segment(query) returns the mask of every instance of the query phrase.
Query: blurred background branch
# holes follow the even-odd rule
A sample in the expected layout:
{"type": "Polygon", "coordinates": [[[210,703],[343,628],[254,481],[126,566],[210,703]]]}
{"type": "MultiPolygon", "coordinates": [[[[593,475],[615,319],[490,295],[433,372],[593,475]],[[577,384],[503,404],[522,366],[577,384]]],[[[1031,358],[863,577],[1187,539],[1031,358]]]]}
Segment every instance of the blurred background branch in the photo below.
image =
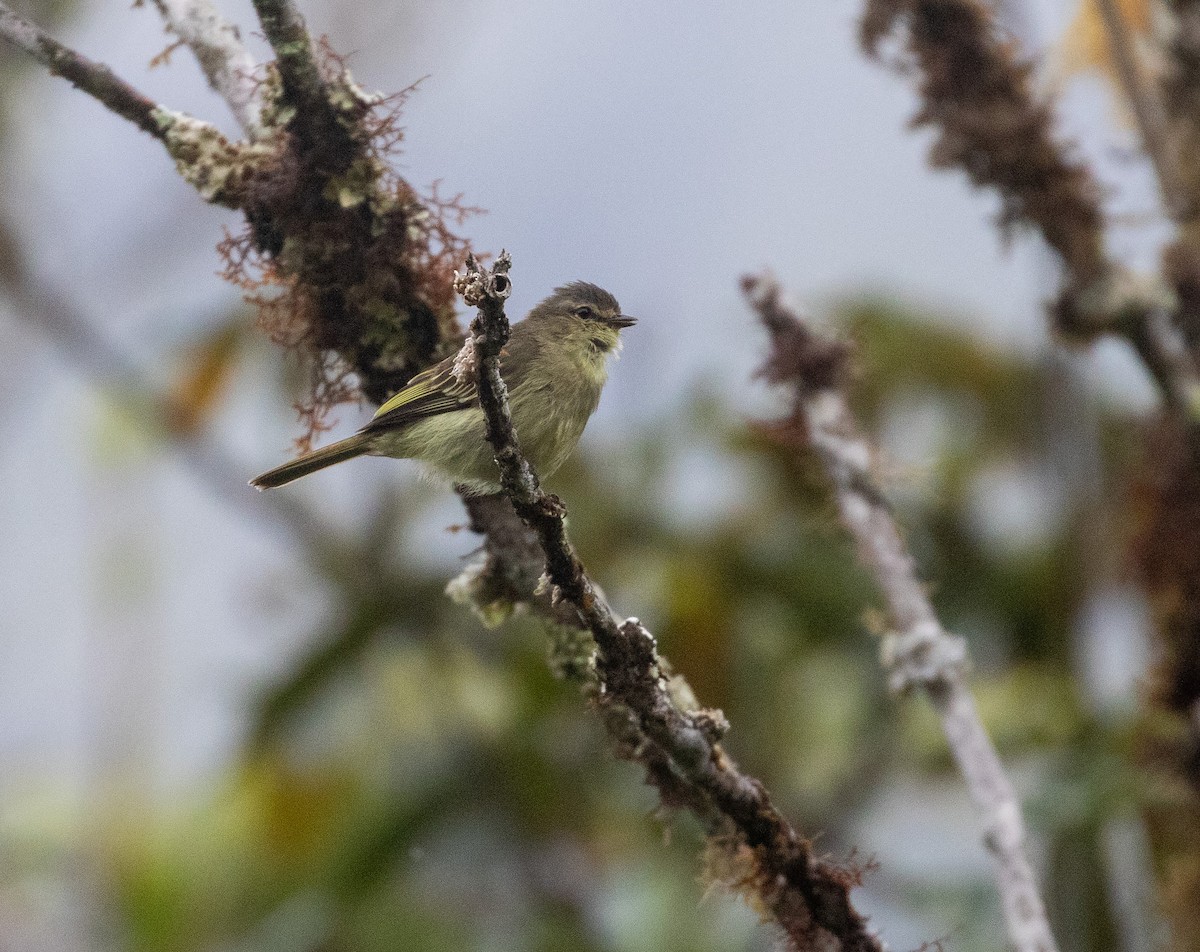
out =
{"type": "Polygon", "coordinates": [[[1052,311],[1056,330],[1068,338],[1086,340],[1106,331],[1126,336],[1150,371],[1171,411],[1192,425],[1200,406],[1200,379],[1193,358],[1183,354],[1178,329],[1160,313],[1175,300],[1158,280],[1130,280],[1123,265],[1113,262],[1106,249],[1099,186],[1088,167],[1073,156],[1074,149],[1053,132],[1051,106],[1033,96],[1030,65],[1017,58],[1015,45],[1002,37],[990,9],[978,0],[868,0],[860,37],[866,53],[878,59],[885,37],[903,29],[908,52],[920,69],[922,106],[912,124],[935,127],[939,136],[929,155],[933,168],[963,170],[974,185],[994,190],[1003,202],[998,224],[1004,233],[1019,226],[1032,227],[1061,260],[1064,282],[1052,311]]]}
{"type": "Polygon", "coordinates": [[[1095,0],[1107,34],[1112,59],[1124,93],[1131,107],[1145,151],[1153,165],[1165,205],[1173,217],[1187,216],[1190,198],[1185,194],[1177,172],[1163,105],[1154,86],[1148,79],[1134,49],[1134,33],[1126,22],[1117,0],[1095,0]]]}
{"type": "MultiPolygon", "coordinates": [[[[871,0],[861,32],[867,52],[877,51],[882,37],[904,22],[909,50],[921,66],[923,106],[915,123],[937,125],[941,136],[930,157],[934,167],[959,167],[976,183],[997,189],[1006,200],[1001,225],[1025,223],[1038,230],[1063,263],[1066,282],[1055,311],[1057,330],[1068,336],[1113,330],[1127,337],[1158,386],[1167,411],[1136,477],[1146,504],[1138,510],[1131,559],[1155,602],[1162,659],[1149,697],[1148,720],[1158,722],[1156,706],[1170,715],[1146,730],[1144,763],[1150,764],[1159,782],[1194,776],[1192,751],[1200,749],[1194,714],[1198,700],[1193,606],[1196,594],[1189,581],[1198,567],[1186,554],[1200,550],[1200,538],[1187,500],[1200,484],[1200,444],[1197,427],[1200,387],[1198,375],[1196,214],[1200,193],[1189,172],[1200,125],[1196,84],[1196,8],[1191,2],[1162,4],[1171,19],[1165,61],[1139,55],[1132,20],[1148,35],[1159,5],[1098,0],[1083,4],[1077,22],[1086,25],[1091,17],[1102,23],[1111,71],[1128,103],[1162,197],[1179,230],[1165,253],[1163,270],[1133,282],[1104,250],[1096,183],[1047,133],[1049,112],[1029,91],[1030,66],[1015,59],[1013,44],[1002,40],[986,6],[971,0],[938,4],[919,0],[871,0]],[[1089,213],[1074,217],[1079,233],[1068,241],[1059,230],[1063,217],[1045,210],[1073,202],[1089,213]],[[1009,178],[1004,169],[1032,169],[1048,157],[1055,173],[1042,182],[1009,178]],[[1145,81],[1146,60],[1164,76],[1163,86],[1145,81]],[[1029,119],[1014,124],[1003,111],[1012,107],[1029,119]],[[1162,741],[1162,731],[1186,733],[1187,740],[1162,741]],[[1077,187],[1057,199],[1049,195],[1069,182],[1077,187]],[[971,78],[965,68],[988,64],[971,78]]],[[[1170,797],[1170,814],[1185,821],[1164,823],[1158,797],[1147,798],[1176,949],[1196,948],[1200,876],[1196,876],[1198,792],[1193,790],[1170,797]]]]}
{"type": "Polygon", "coordinates": [[[884,596],[888,609],[888,629],[882,638],[881,655],[891,689],[898,694],[918,687],[937,711],[942,728],[983,826],[983,841],[995,859],[999,892],[1011,947],[1024,952],[1049,952],[1057,949],[1027,850],[1021,805],[980,716],[968,682],[968,657],[964,640],[946,633],[916,573],[915,562],[903,541],[889,505],[873,475],[875,453],[863,436],[843,392],[850,373],[850,349],[843,342],[820,336],[783,304],[778,284],[771,277],[745,277],[742,290],[771,336],[771,353],[763,373],[770,383],[788,386],[796,391],[792,415],[777,427],[780,437],[810,453],[828,481],[842,525],[852,538],[859,558],[884,596]]]}
{"type": "Polygon", "coordinates": [[[262,120],[264,105],[262,93],[263,80],[258,65],[243,44],[238,28],[222,16],[208,0],[152,0],[169,30],[191,49],[209,85],[228,105],[246,136],[252,140],[260,138],[264,131],[262,120]]]}
{"type": "Polygon", "coordinates": [[[267,520],[284,529],[302,551],[311,551],[338,534],[293,498],[273,497],[262,506],[243,490],[245,469],[196,429],[181,423],[181,403],[151,383],[149,374],[118,350],[60,294],[36,278],[24,261],[21,238],[8,220],[0,219],[0,284],[17,318],[48,340],[107,397],[121,402],[124,411],[133,414],[147,431],[163,435],[181,457],[189,473],[226,506],[230,506],[255,521],[267,520]]]}

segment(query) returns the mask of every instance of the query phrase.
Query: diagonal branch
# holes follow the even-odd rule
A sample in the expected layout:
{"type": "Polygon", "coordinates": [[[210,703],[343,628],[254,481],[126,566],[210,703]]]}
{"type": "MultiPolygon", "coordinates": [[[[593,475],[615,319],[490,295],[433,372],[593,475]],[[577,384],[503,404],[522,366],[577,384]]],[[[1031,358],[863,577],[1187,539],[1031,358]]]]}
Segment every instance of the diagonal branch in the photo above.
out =
{"type": "Polygon", "coordinates": [[[224,18],[208,0],[154,0],[154,4],[171,32],[192,50],[211,88],[227,103],[242,129],[251,140],[260,139],[264,132],[262,117],[264,105],[261,82],[255,76],[258,66],[242,42],[238,28],[224,18]]]}
{"type": "Polygon", "coordinates": [[[1116,0],[1096,0],[1106,31],[1113,62],[1121,85],[1128,99],[1147,155],[1153,165],[1165,205],[1173,217],[1185,214],[1189,203],[1171,154],[1166,115],[1161,102],[1148,82],[1138,61],[1134,47],[1134,39],[1116,0]]]}
{"type": "Polygon", "coordinates": [[[254,7],[267,40],[276,56],[275,64],[282,86],[282,100],[295,110],[287,127],[298,136],[302,148],[310,151],[325,164],[341,172],[348,168],[361,152],[361,132],[358,122],[363,96],[344,70],[330,82],[326,80],[305,22],[291,0],[253,0],[254,7]]]}
{"type": "Polygon", "coordinates": [[[1031,66],[1018,58],[1014,43],[1001,35],[991,11],[982,0],[867,0],[861,27],[861,43],[868,55],[879,57],[885,37],[902,32],[908,57],[902,66],[915,65],[922,103],[912,124],[934,128],[938,134],[929,157],[933,168],[962,170],[976,186],[994,191],[1001,199],[1000,226],[1007,231],[1019,226],[1033,228],[1059,257],[1063,267],[1063,285],[1052,312],[1057,330],[1078,340],[1109,332],[1126,337],[1150,372],[1171,415],[1194,427],[1200,420],[1200,374],[1191,356],[1180,350],[1181,338],[1172,319],[1178,305],[1174,291],[1158,282],[1151,288],[1111,260],[1105,245],[1101,190],[1090,170],[1054,132],[1050,104],[1035,97],[1031,84],[1031,66]]]}
{"type": "MultiPolygon", "coordinates": [[[[267,131],[257,142],[232,142],[210,123],[156,106],[129,90],[113,109],[148,126],[164,145],[180,173],[206,201],[242,211],[247,229],[218,246],[227,263],[227,277],[242,286],[259,306],[263,327],[280,343],[299,351],[314,367],[314,388],[306,408],[314,421],[350,389],[343,381],[353,372],[364,396],[380,404],[418,371],[441,359],[458,336],[449,276],[466,243],[455,235],[447,219],[467,211],[455,202],[427,201],[386,162],[399,136],[399,102],[364,93],[331,51],[318,64],[300,18],[284,0],[259,0],[265,25],[281,59],[270,67],[261,92],[270,101],[262,119],[267,131]]],[[[87,62],[9,12],[0,0],[0,35],[49,63],[47,48],[67,62],[87,62]]],[[[88,63],[87,81],[112,75],[104,68],[88,63]]]]}
{"type": "Polygon", "coordinates": [[[301,15],[290,0],[252,0],[265,36],[277,58],[277,66],[286,94],[300,105],[310,105],[325,98],[325,86],[314,52],[312,41],[301,15]]]}
{"type": "Polygon", "coordinates": [[[594,670],[599,682],[596,705],[624,755],[643,764],[667,803],[688,806],[710,829],[710,848],[724,848],[747,872],[736,882],[763,908],[770,911],[796,949],[834,948],[878,952],[883,946],[850,902],[849,893],[859,876],[812,856],[811,847],[776,810],[761,783],[740,771],[717,742],[726,725],[720,712],[685,709],[670,692],[665,660],[658,655],[653,637],[636,618],[619,620],[587,574],[565,534],[563,503],[541,491],[537,476],[521,452],[508,408],[507,391],[499,369],[499,355],[510,334],[503,304],[510,291],[508,254],[503,254],[487,272],[469,257],[466,273],[456,278],[456,289],[479,311],[471,326],[478,368],[480,401],[487,420],[487,433],[501,471],[503,488],[517,514],[533,529],[544,556],[547,579],[559,601],[570,606],[595,640],[594,670]],[[635,748],[616,733],[620,713],[641,739],[635,748]]]}
{"type": "Polygon", "coordinates": [[[743,291],[772,336],[772,354],[764,373],[773,382],[795,386],[796,399],[789,425],[813,452],[830,485],[841,522],[854,541],[859,556],[885,597],[892,629],[882,644],[883,663],[894,691],[919,687],[932,702],[982,825],[984,842],[993,857],[1010,943],[1019,952],[1054,952],[1056,946],[1025,848],[1025,836],[1019,802],[979,716],[967,680],[967,653],[964,641],[947,633],[938,619],[888,505],[870,471],[872,452],[847,403],[843,388],[849,361],[849,348],[844,343],[819,336],[782,304],[778,287],[772,278],[743,278],[743,291]]]}
{"type": "Polygon", "coordinates": [[[47,67],[52,74],[63,78],[100,102],[111,111],[128,120],[159,140],[166,142],[166,130],[159,120],[159,106],[116,75],[106,65],[95,62],[63,45],[35,25],[23,19],[4,3],[0,1],[0,38],[19,48],[47,67]]]}

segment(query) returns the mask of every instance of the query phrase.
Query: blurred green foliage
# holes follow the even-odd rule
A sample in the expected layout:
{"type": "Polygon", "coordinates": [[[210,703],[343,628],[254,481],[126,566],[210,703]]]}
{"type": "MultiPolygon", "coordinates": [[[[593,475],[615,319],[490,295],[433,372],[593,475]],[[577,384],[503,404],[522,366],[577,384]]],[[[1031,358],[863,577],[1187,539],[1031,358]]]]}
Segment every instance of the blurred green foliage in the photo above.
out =
{"type": "MultiPolygon", "coordinates": [[[[84,846],[95,868],[110,946],[148,952],[203,950],[551,950],[691,952],[772,948],[773,934],[733,899],[707,895],[698,858],[703,839],[690,817],[664,815],[632,767],[609,755],[599,724],[571,685],[552,678],[542,625],[524,615],[491,632],[441,594],[448,578],[416,565],[403,545],[411,510],[383,497],[367,537],[343,541],[315,559],[335,600],[332,619],[288,677],[263,687],[243,756],[215,790],[197,790],[168,809],[115,791],[84,846]]],[[[870,855],[881,806],[895,790],[957,784],[935,717],[919,699],[889,699],[877,660],[878,599],[837,527],[819,479],[764,426],[736,417],[712,395],[698,391],[687,414],[592,456],[585,450],[555,481],[584,561],[620,609],[643,618],[704,703],[723,708],[733,726],[726,746],[748,771],[764,780],[789,818],[833,856],[870,855]],[[731,474],[740,493],[702,515],[680,509],[679,458],[686,453],[731,474]]],[[[1049,451],[1063,422],[1053,363],[1007,355],[879,300],[848,304],[838,319],[858,343],[861,369],[854,397],[865,424],[888,447],[898,408],[931,407],[940,424],[918,474],[882,464],[900,516],[947,626],[973,642],[979,705],[1006,760],[1039,781],[1030,816],[1051,864],[1053,913],[1072,950],[1112,948],[1103,831],[1135,798],[1125,721],[1092,713],[1071,670],[1074,619],[1094,577],[1090,508],[1067,505],[1035,535],[1008,541],[980,529],[981,488],[996,465],[1025,469],[1045,491],[1072,495],[1049,451]]],[[[880,856],[863,902],[909,909],[958,949],[996,949],[995,894],[972,827],[968,866],[917,873],[900,855],[880,856]]],[[[1120,471],[1136,436],[1130,419],[1107,412],[1097,430],[1105,479],[1120,471]]],[[[932,831],[912,825],[900,841],[915,855],[932,831]]],[[[983,505],[1020,505],[983,492],[983,505]]]]}

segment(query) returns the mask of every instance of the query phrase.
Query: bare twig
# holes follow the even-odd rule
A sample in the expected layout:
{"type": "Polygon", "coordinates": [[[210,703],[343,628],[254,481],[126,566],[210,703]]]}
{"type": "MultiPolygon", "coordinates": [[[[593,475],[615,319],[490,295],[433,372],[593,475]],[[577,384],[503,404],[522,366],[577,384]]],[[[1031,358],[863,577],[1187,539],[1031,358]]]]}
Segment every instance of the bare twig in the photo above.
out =
{"type": "Polygon", "coordinates": [[[843,387],[850,352],[845,344],[818,336],[781,302],[778,285],[770,277],[743,278],[744,293],[772,336],[772,355],[764,373],[772,382],[792,385],[797,393],[792,420],[798,437],[813,450],[829,482],[841,520],[887,603],[891,629],[882,642],[882,659],[893,691],[920,687],[933,704],[954,757],[982,823],[984,843],[996,861],[997,880],[1010,942],[1018,952],[1053,952],[1056,946],[1025,848],[1025,835],[1019,802],[979,716],[966,680],[967,654],[964,641],[945,632],[916,573],[913,560],[871,472],[872,451],[847,404],[843,387]]]}
{"type": "Polygon", "coordinates": [[[193,185],[207,201],[237,208],[245,199],[230,189],[230,185],[244,187],[249,168],[262,165],[266,154],[262,149],[241,148],[230,142],[211,124],[156,104],[119,78],[106,66],[92,61],[61,44],[39,28],[20,18],[0,0],[0,36],[48,67],[51,73],[65,78],[78,88],[92,96],[114,113],[130,121],[162,142],[183,177],[193,185]]]}
{"type": "Polygon", "coordinates": [[[59,43],[38,27],[21,18],[4,3],[0,1],[0,38],[19,48],[47,67],[52,74],[63,78],[100,102],[111,111],[132,122],[145,132],[165,142],[167,133],[160,120],[158,105],[114,74],[107,66],[97,63],[59,43]]]}
{"type": "Polygon", "coordinates": [[[1180,297],[1157,277],[1146,281],[1115,264],[1107,277],[1075,297],[1068,305],[1082,321],[1092,323],[1097,330],[1104,330],[1125,338],[1137,354],[1158,389],[1165,409],[1170,416],[1188,428],[1200,428],[1200,371],[1178,323],[1180,297]]]}
{"type": "Polygon", "coordinates": [[[1163,393],[1165,404],[1181,422],[1193,429],[1200,424],[1200,378],[1195,359],[1189,350],[1183,334],[1172,318],[1172,312],[1162,307],[1148,307],[1138,321],[1132,322],[1127,333],[1131,342],[1163,393]]]}
{"type": "Polygon", "coordinates": [[[1169,145],[1166,116],[1161,103],[1147,82],[1144,73],[1137,60],[1133,36],[1115,0],[1096,0],[1109,38],[1109,45],[1119,80],[1129,102],[1146,152],[1155,170],[1165,205],[1174,218],[1185,213],[1189,203],[1182,187],[1169,145]]]}
{"type": "Polygon", "coordinates": [[[210,86],[229,106],[242,129],[251,140],[260,138],[263,133],[262,115],[263,111],[262,83],[256,75],[257,65],[242,42],[238,28],[224,18],[208,0],[154,0],[154,4],[170,30],[192,50],[210,86]]]}
{"type": "Polygon", "coordinates": [[[503,305],[510,289],[508,255],[502,254],[491,270],[482,270],[472,257],[455,287],[480,310],[471,327],[478,360],[480,400],[506,493],[516,512],[534,530],[544,556],[547,579],[559,601],[569,604],[596,641],[595,672],[600,682],[596,700],[610,732],[623,716],[641,739],[637,747],[622,752],[643,764],[667,803],[691,808],[710,829],[710,842],[731,852],[744,868],[739,884],[772,914],[797,949],[827,948],[832,940],[840,950],[882,950],[882,945],[850,902],[849,894],[857,875],[813,857],[810,844],[778,813],[761,784],[738,770],[717,741],[725,725],[719,712],[684,709],[668,689],[665,661],[658,656],[654,639],[636,618],[618,619],[588,576],[565,535],[563,503],[541,491],[537,476],[521,452],[508,408],[506,387],[499,371],[499,354],[510,333],[503,305]]]}

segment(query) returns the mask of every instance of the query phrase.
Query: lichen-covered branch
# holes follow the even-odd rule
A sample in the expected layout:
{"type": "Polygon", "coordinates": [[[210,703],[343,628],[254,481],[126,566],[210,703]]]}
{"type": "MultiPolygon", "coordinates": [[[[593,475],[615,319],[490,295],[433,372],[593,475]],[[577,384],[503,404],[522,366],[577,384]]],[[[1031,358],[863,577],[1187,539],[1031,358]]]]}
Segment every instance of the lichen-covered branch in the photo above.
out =
{"type": "Polygon", "coordinates": [[[283,98],[293,109],[287,127],[300,141],[301,148],[319,157],[322,164],[340,172],[349,169],[361,150],[361,141],[357,101],[362,93],[350,82],[344,70],[327,79],[313,42],[302,17],[291,0],[252,0],[264,33],[276,56],[275,65],[282,87],[283,98]]]}
{"type": "Polygon", "coordinates": [[[987,5],[979,0],[867,0],[860,38],[867,54],[879,58],[885,38],[901,33],[906,51],[905,66],[916,66],[921,104],[912,124],[937,131],[929,162],[936,168],[963,170],[975,185],[992,190],[1001,198],[1000,226],[1006,231],[1022,225],[1037,231],[1062,262],[1065,281],[1052,311],[1058,331],[1083,340],[1105,332],[1126,336],[1154,378],[1171,413],[1193,425],[1200,419],[1200,376],[1190,355],[1181,356],[1173,320],[1162,320],[1163,310],[1172,315],[1177,305],[1174,290],[1159,283],[1134,280],[1107,256],[1100,187],[1086,166],[1072,155],[1071,147],[1053,133],[1050,106],[1032,93],[1031,66],[1018,58],[1014,42],[1002,36],[987,5]]]}
{"type": "Polygon", "coordinates": [[[64,78],[77,88],[96,99],[112,112],[126,119],[156,138],[165,141],[165,132],[158,117],[158,105],[113,73],[109,67],[93,61],[61,44],[38,27],[20,17],[4,3],[0,1],[0,38],[19,48],[45,66],[54,75],[64,78]]]}
{"type": "Polygon", "coordinates": [[[545,573],[555,601],[569,606],[595,641],[596,704],[621,754],[641,763],[669,806],[687,806],[710,828],[710,848],[722,851],[739,871],[732,882],[778,922],[796,949],[882,950],[882,946],[851,903],[849,893],[858,876],[813,856],[809,842],[798,834],[776,810],[761,783],[739,771],[717,741],[726,726],[720,713],[683,706],[671,692],[665,662],[659,657],[653,637],[636,618],[619,620],[589,577],[565,534],[563,503],[541,490],[537,476],[520,450],[507,405],[507,393],[499,368],[499,354],[510,332],[503,305],[510,289],[508,256],[503,254],[492,268],[484,271],[472,258],[455,286],[479,311],[471,326],[478,365],[480,399],[506,494],[513,508],[535,533],[544,559],[545,573]]]}
{"type": "Polygon", "coordinates": [[[309,107],[326,99],[326,88],[316,58],[311,38],[301,16],[291,0],[254,0],[254,6],[266,38],[277,58],[277,67],[285,89],[292,99],[309,107]]]}
{"type": "Polygon", "coordinates": [[[324,48],[317,53],[292,5],[274,0],[262,0],[257,6],[280,60],[270,65],[260,89],[264,99],[262,136],[247,142],[231,142],[207,122],[157,106],[12,14],[0,3],[0,33],[161,139],[182,175],[206,201],[242,211],[247,231],[221,243],[229,279],[241,285],[259,309],[261,324],[274,340],[301,353],[313,371],[312,395],[302,406],[314,434],[331,406],[361,394],[378,404],[400,388],[411,376],[449,352],[459,338],[449,277],[467,244],[453,234],[447,220],[467,212],[458,202],[421,197],[387,162],[402,137],[397,114],[405,94],[390,98],[368,95],[357,86],[338,58],[324,48]]]}
{"type": "Polygon", "coordinates": [[[243,131],[252,140],[260,138],[265,133],[262,118],[264,106],[262,77],[256,75],[258,66],[242,42],[238,28],[223,17],[208,0],[154,0],[154,4],[170,31],[192,50],[211,88],[227,103],[243,131]]]}
{"type": "Polygon", "coordinates": [[[7,40],[50,69],[51,73],[65,78],[78,88],[92,96],[117,115],[130,121],[162,142],[183,177],[197,189],[206,201],[232,208],[242,207],[245,184],[265,161],[269,151],[262,148],[231,143],[211,124],[156,104],[118,77],[106,66],[92,61],[61,44],[39,28],[18,17],[0,0],[0,38],[7,40]]]}
{"type": "Polygon", "coordinates": [[[818,335],[781,303],[778,285],[770,278],[746,277],[742,287],[772,337],[772,352],[764,372],[769,381],[794,388],[795,400],[787,431],[811,451],[828,480],[841,522],[853,540],[859,556],[883,594],[891,629],[883,639],[882,658],[892,690],[921,689],[935,707],[948,743],[982,823],[984,844],[993,856],[1010,944],[1019,952],[1053,952],[1056,947],[1025,846],[1025,835],[1019,802],[979,716],[966,679],[967,661],[965,642],[945,632],[917,574],[915,564],[872,473],[872,449],[861,432],[848,405],[843,388],[849,365],[849,349],[843,342],[818,335]]]}
{"type": "Polygon", "coordinates": [[[977,0],[867,0],[860,36],[867,54],[878,57],[885,37],[902,32],[906,51],[918,71],[921,106],[913,121],[914,126],[931,128],[937,135],[929,158],[935,168],[958,168],[967,174],[975,185],[993,190],[1001,199],[1000,223],[1004,229],[1026,224],[1035,227],[1066,264],[1072,283],[1081,289],[1107,272],[1099,187],[1084,164],[1072,158],[1053,134],[1049,107],[1033,98],[1029,66],[1018,60],[1012,42],[1001,37],[989,8],[977,0]]]}

